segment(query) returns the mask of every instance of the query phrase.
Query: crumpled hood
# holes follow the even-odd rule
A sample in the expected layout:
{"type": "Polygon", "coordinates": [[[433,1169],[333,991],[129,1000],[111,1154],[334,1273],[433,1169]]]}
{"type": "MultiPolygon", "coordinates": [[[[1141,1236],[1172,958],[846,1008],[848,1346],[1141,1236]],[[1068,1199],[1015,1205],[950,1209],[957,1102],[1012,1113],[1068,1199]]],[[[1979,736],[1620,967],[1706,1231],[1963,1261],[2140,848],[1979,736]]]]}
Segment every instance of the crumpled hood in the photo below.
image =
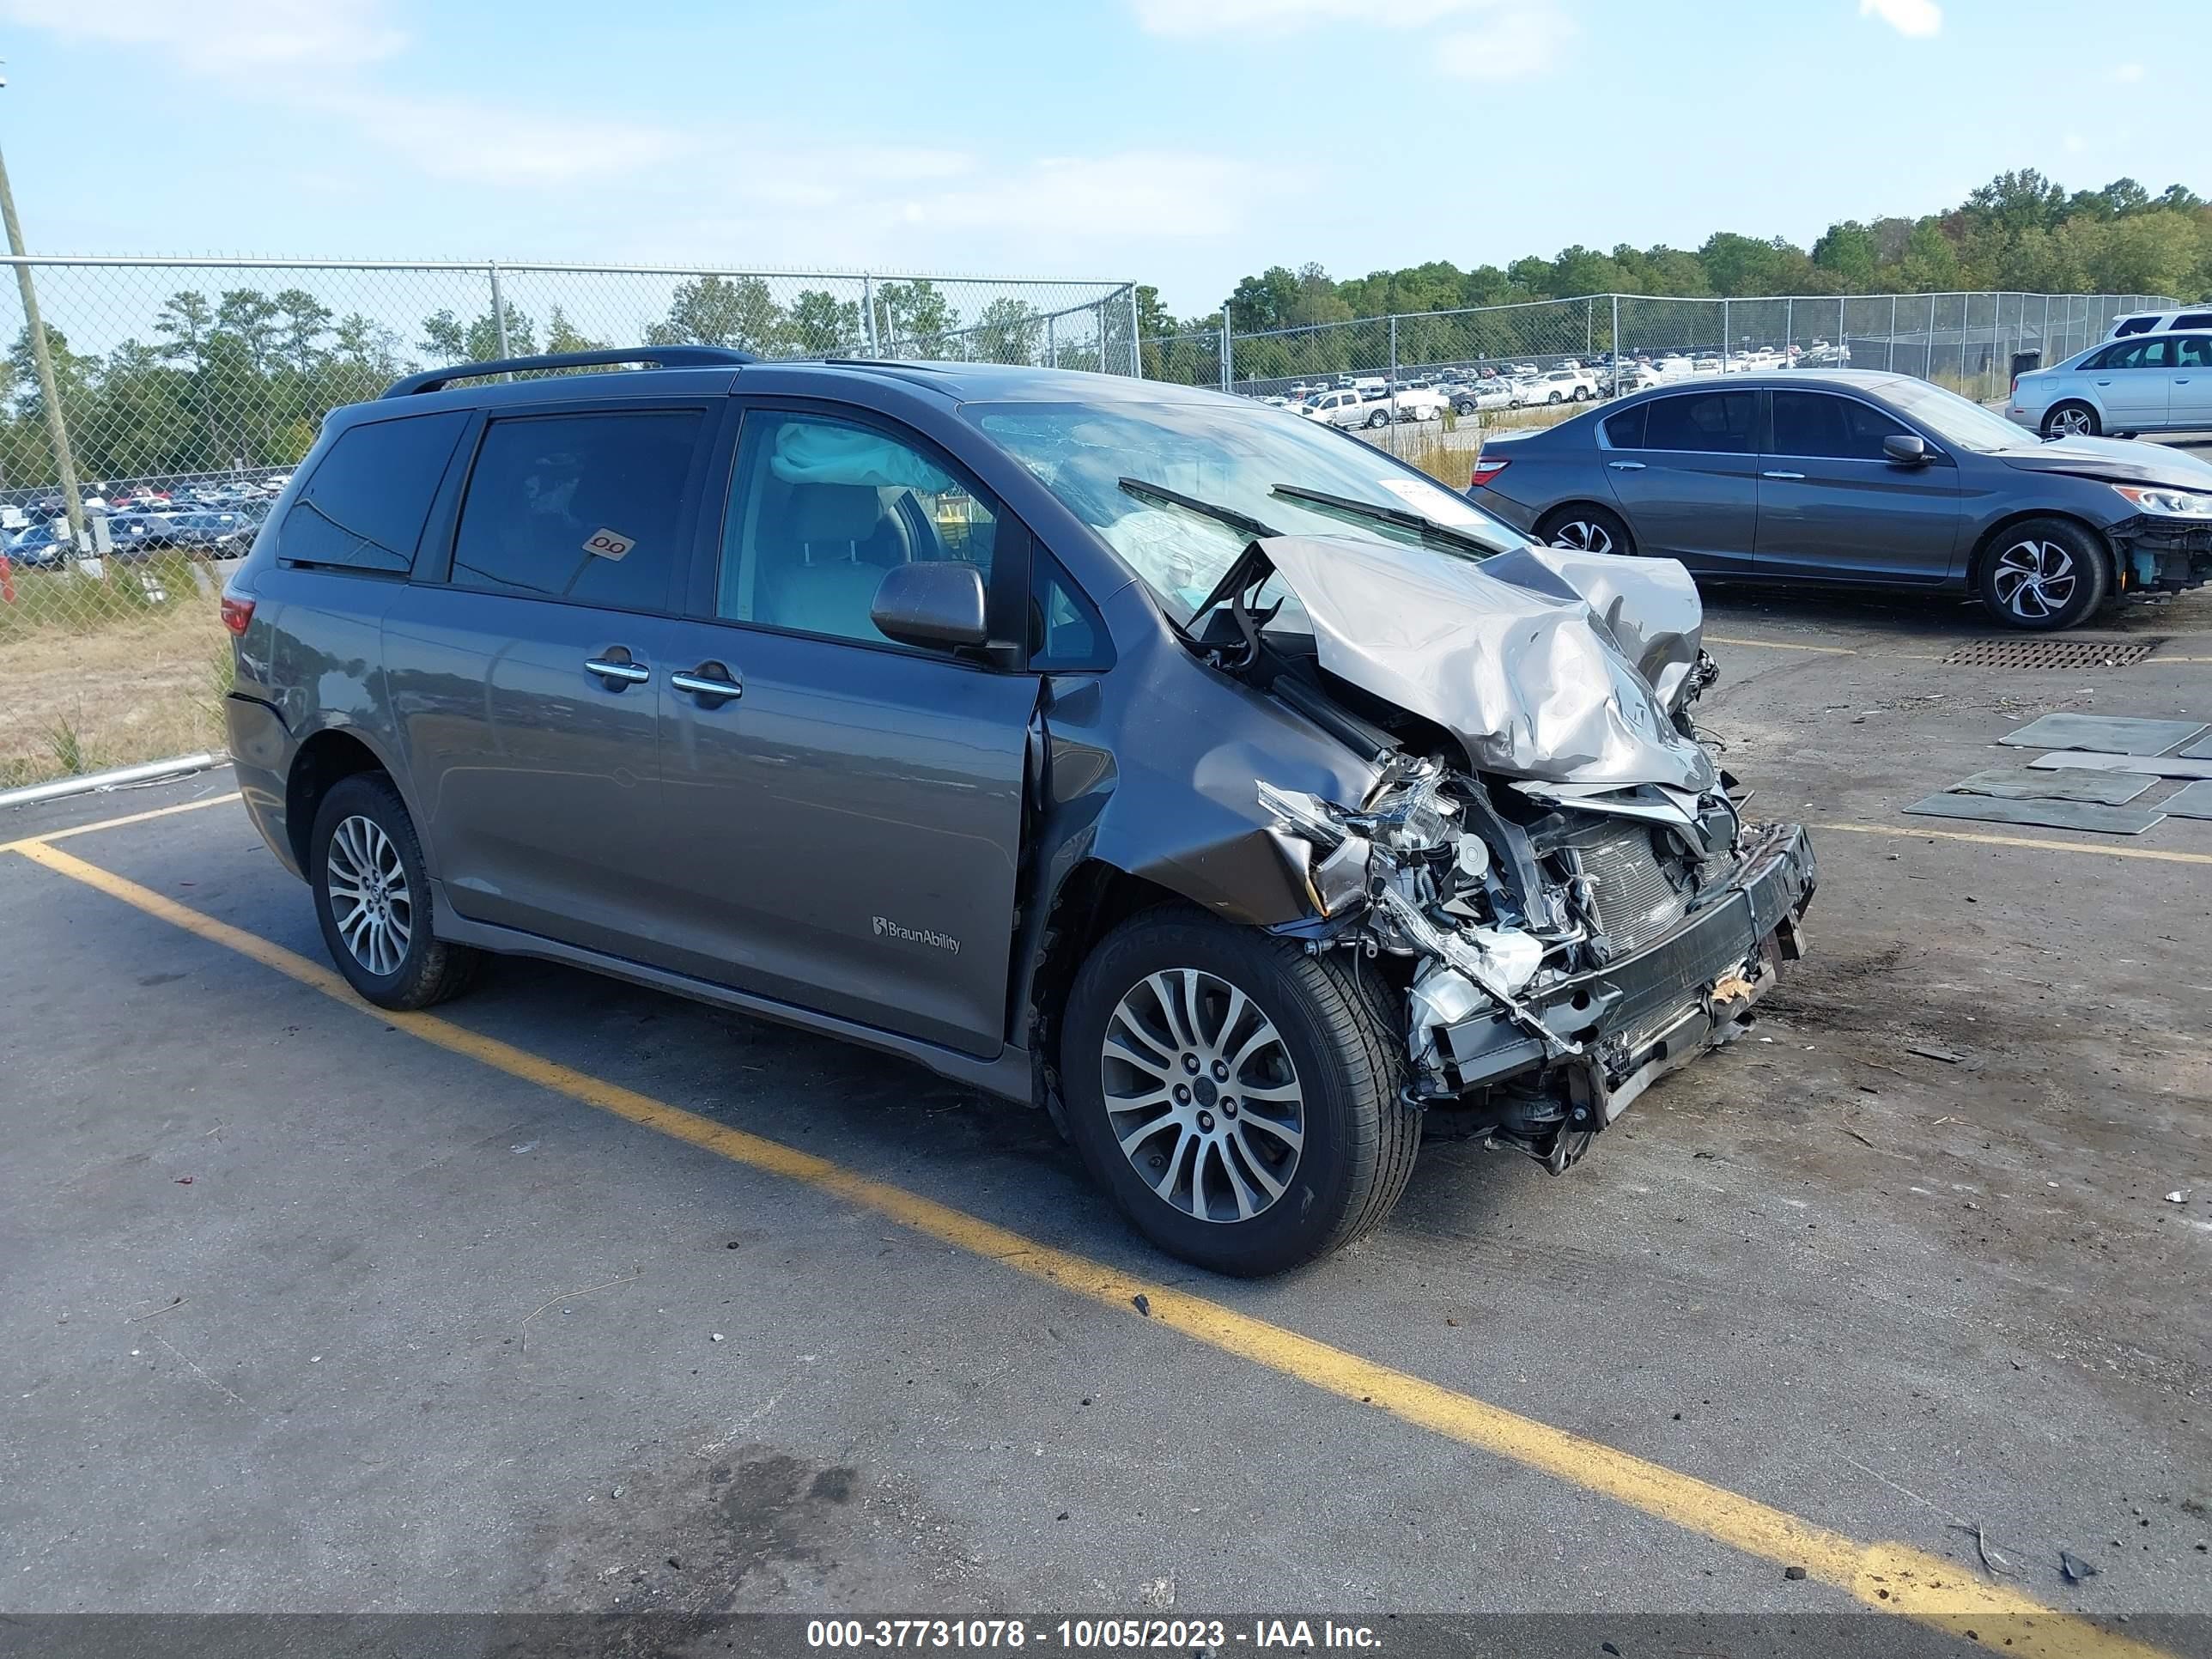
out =
{"type": "Polygon", "coordinates": [[[1351,537],[1280,537],[1256,544],[1308,614],[1322,666],[1334,675],[1455,733],[1476,770],[1554,782],[1659,784],[1704,793],[1717,782],[1710,756],[1674,728],[1659,683],[1680,691],[1698,653],[1701,612],[1693,585],[1678,563],[1530,547],[1481,562],[1351,537]]]}
{"type": "Polygon", "coordinates": [[[2019,447],[1996,452],[1997,458],[2011,466],[2023,471],[2065,473],[2140,485],[2160,485],[2199,490],[2212,490],[2212,464],[2196,455],[2166,446],[2103,438],[2070,437],[2041,443],[2025,434],[2019,447]]]}

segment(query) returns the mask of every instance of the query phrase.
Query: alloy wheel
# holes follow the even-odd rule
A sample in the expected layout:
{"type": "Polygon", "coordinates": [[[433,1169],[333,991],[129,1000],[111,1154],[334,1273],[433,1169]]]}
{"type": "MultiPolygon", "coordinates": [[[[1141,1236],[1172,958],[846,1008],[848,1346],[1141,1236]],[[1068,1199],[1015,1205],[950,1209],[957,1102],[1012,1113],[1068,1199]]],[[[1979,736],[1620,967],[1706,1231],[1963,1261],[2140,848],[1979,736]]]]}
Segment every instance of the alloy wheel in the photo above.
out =
{"type": "Polygon", "coordinates": [[[1133,1170],[1163,1201],[1200,1220],[1229,1223],[1248,1221],[1270,1208],[1286,1192],[1299,1161],[1306,1124],[1300,1083],[1284,1038],[1259,1006],[1229,981],[1200,969],[1184,968],[1151,973],[1121,996],[1108,1022],[1101,1054],[1104,1101],[1112,1134],[1133,1170]]]}
{"type": "Polygon", "coordinates": [[[325,877],[332,918],[349,951],[362,967],[380,977],[396,974],[405,957],[411,937],[413,916],[411,894],[398,848],[383,828],[368,817],[353,815],[340,821],[331,836],[326,856],[325,877]]]}
{"type": "Polygon", "coordinates": [[[2063,409],[2051,416],[2048,423],[2051,432],[2062,436],[2090,435],[2094,418],[2087,409],[2076,407],[2063,409]]]}
{"type": "Polygon", "coordinates": [[[1579,520],[1567,522],[1556,527],[1551,538],[1551,545],[1601,554],[1610,554],[1615,550],[1609,534],[1603,526],[1590,521],[1579,520]]]}
{"type": "Polygon", "coordinates": [[[1990,581],[1998,600],[2011,615],[2025,622],[2046,622],[2066,606],[2073,598],[2080,577],[2071,555],[2064,547],[2049,540],[2032,539],[2013,544],[1996,556],[1990,581]]]}

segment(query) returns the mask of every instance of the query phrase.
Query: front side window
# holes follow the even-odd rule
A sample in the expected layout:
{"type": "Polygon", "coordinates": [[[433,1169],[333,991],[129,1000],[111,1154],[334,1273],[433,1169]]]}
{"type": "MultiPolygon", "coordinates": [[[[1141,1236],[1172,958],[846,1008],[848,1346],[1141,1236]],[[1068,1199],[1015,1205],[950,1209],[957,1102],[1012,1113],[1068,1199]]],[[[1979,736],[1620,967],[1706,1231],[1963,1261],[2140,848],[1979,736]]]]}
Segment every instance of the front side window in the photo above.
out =
{"type": "Polygon", "coordinates": [[[820,416],[762,410],[745,416],[738,448],[717,576],[716,614],[722,618],[879,645],[891,644],[870,617],[884,573],[896,564],[956,560],[976,566],[988,590],[997,523],[995,511],[960,478],[917,447],[872,428],[820,416]]]}
{"type": "Polygon", "coordinates": [[[1748,392],[1715,392],[1659,398],[1649,406],[1645,439],[1646,448],[1698,453],[1751,453],[1754,448],[1753,439],[1755,394],[1748,392]]]}
{"type": "Polygon", "coordinates": [[[1772,394],[1773,439],[1770,453],[1783,456],[1871,460],[1884,460],[1883,440],[1907,433],[1903,424],[1856,399],[1825,393],[1778,390],[1772,394]]]}
{"type": "Polygon", "coordinates": [[[456,537],[451,580],[456,587],[580,601],[626,611],[664,611],[681,550],[676,544],[683,498],[702,417],[696,412],[637,410],[493,420],[487,428],[475,461],[456,537]]]}
{"type": "Polygon", "coordinates": [[[468,417],[460,410],[356,424],[339,434],[286,514],[281,529],[280,556],[289,562],[399,574],[410,573],[432,501],[468,417]]]}

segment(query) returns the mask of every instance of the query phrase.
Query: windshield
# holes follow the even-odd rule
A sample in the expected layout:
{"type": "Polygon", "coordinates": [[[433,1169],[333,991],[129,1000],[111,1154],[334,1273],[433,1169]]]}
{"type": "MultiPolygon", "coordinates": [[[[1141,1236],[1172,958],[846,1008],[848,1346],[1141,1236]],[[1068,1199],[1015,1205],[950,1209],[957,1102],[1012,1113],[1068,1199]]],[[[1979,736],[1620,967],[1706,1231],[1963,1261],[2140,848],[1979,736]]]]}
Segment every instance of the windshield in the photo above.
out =
{"type": "Polygon", "coordinates": [[[1450,490],[1359,441],[1284,410],[1164,402],[1152,403],[969,404],[962,412],[1043,483],[1060,501],[1107,542],[1151,588],[1175,623],[1184,625],[1248,543],[1248,536],[1195,512],[1140,497],[1121,484],[1127,477],[1261,521],[1281,534],[1351,537],[1408,548],[1422,544],[1418,532],[1404,527],[1352,519],[1344,511],[1274,494],[1279,484],[1428,519],[1501,552],[1525,544],[1516,532],[1481,513],[1450,490]]]}
{"type": "Polygon", "coordinates": [[[1881,394],[1901,410],[1928,427],[1945,441],[1982,453],[2016,448],[2033,441],[2022,428],[1972,401],[1929,382],[1902,380],[1883,387],[1881,394]]]}

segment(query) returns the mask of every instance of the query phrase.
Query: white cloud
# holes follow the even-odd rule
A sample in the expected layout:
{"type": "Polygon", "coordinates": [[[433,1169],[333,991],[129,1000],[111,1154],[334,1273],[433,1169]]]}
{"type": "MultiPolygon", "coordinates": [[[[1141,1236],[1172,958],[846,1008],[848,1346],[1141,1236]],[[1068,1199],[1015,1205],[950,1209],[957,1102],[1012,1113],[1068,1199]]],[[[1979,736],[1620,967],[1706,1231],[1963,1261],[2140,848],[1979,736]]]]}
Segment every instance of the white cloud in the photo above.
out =
{"type": "Polygon", "coordinates": [[[1133,151],[1100,156],[1043,158],[1002,175],[982,178],[933,193],[916,193],[907,198],[904,217],[942,228],[981,229],[1039,236],[1123,240],[1135,229],[1152,238],[1182,239],[1224,235],[1241,228],[1245,209],[1261,198],[1282,194],[1291,184],[1286,175],[1230,158],[1188,153],[1133,151]]]}
{"type": "Polygon", "coordinates": [[[2140,63],[2130,62],[2117,65],[2109,70],[2105,77],[2108,82],[2119,84],[2140,82],[2145,76],[2145,66],[2140,63]]]}
{"type": "Polygon", "coordinates": [[[1516,0],[1511,3],[1486,3],[1475,27],[1449,34],[1437,44],[1437,62],[1444,73],[1480,82],[1519,80],[1542,71],[1556,60],[1563,46],[1576,33],[1575,25],[1548,0],[1516,0]]]}
{"type": "Polygon", "coordinates": [[[385,22],[380,0],[0,0],[0,21],[39,28],[70,40],[159,49],[173,65],[200,72],[248,71],[286,65],[354,65],[389,57],[405,45],[405,34],[385,22]]]}
{"type": "Polygon", "coordinates": [[[586,118],[547,117],[457,100],[416,99],[381,93],[325,93],[301,106],[345,117],[367,137],[401,155],[430,176],[500,186],[547,187],[619,178],[675,158],[692,148],[694,141],[672,130],[628,123],[601,124],[586,118]]]}
{"type": "Polygon", "coordinates": [[[1941,29],[1943,13],[1935,0],[1860,0],[1859,15],[1877,17],[1906,37],[1923,38],[1935,36],[1941,29]]]}
{"type": "Polygon", "coordinates": [[[1145,32],[1161,35],[1193,36],[1226,33],[1287,32],[1321,24],[1347,23],[1396,29],[1419,28],[1455,15],[1483,9],[1493,0],[1133,0],[1137,19],[1145,32]]]}
{"type": "Polygon", "coordinates": [[[2069,132],[2063,136],[2062,142],[2064,151],[2069,154],[2081,154],[2086,148],[2085,141],[2080,133],[2069,132]]]}

